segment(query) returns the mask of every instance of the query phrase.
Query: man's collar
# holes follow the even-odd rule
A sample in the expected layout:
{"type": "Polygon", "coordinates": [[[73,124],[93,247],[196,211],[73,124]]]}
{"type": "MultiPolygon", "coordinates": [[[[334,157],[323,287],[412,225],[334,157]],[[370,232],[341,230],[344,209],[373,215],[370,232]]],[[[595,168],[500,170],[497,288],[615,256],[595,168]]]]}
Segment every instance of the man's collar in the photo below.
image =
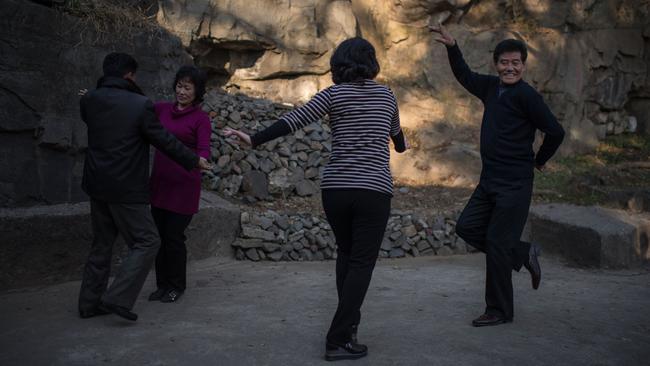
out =
{"type": "Polygon", "coordinates": [[[97,88],[107,87],[110,88],[115,88],[127,90],[141,95],[145,95],[144,94],[138,85],[134,82],[130,80],[118,77],[110,76],[102,76],[97,83],[97,88]]]}

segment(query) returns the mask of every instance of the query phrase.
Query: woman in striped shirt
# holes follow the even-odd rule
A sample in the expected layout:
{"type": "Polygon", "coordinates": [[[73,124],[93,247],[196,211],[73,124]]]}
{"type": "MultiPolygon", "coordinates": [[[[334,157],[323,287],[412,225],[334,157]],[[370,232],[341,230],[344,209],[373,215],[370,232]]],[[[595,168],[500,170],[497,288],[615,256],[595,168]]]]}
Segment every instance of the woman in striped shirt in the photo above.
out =
{"type": "Polygon", "coordinates": [[[224,133],[250,145],[254,148],[273,139],[296,131],[328,114],[332,133],[332,149],[329,161],[323,172],[321,183],[323,208],[336,238],[337,247],[336,280],[339,302],[327,336],[325,359],[332,360],[361,358],[367,355],[367,346],[357,343],[356,335],[360,317],[360,309],[369,285],[389,216],[393,186],[389,163],[389,138],[393,140],[397,152],[405,152],[407,145],[400,127],[398,108],[395,97],[390,89],[373,81],[380,69],[376,59],[374,47],[367,41],[361,38],[353,38],[340,43],[331,58],[330,65],[334,84],[318,93],[305,105],[283,116],[276,123],[252,136],[232,129],[225,129],[224,133]]]}

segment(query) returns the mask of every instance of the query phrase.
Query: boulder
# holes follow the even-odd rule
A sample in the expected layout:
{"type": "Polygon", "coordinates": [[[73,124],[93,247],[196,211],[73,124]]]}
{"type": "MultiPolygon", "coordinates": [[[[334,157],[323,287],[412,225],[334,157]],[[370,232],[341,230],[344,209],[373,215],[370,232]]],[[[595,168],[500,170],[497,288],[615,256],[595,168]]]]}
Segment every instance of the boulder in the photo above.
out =
{"type": "Polygon", "coordinates": [[[573,265],[589,267],[608,268],[631,268],[639,266],[650,261],[650,252],[648,245],[650,234],[650,217],[646,214],[631,214],[618,210],[607,209],[599,207],[588,207],[565,204],[536,205],[531,208],[527,225],[524,234],[524,238],[540,245],[545,253],[557,256],[573,265]]]}
{"type": "Polygon", "coordinates": [[[263,172],[255,170],[251,170],[251,171],[244,173],[242,177],[242,182],[241,189],[244,194],[250,196],[254,197],[258,199],[265,199],[269,197],[268,185],[268,181],[266,176],[263,172]]]}
{"type": "Polygon", "coordinates": [[[318,193],[319,189],[318,188],[314,182],[310,180],[304,179],[296,184],[296,193],[300,196],[310,196],[318,193]]]}

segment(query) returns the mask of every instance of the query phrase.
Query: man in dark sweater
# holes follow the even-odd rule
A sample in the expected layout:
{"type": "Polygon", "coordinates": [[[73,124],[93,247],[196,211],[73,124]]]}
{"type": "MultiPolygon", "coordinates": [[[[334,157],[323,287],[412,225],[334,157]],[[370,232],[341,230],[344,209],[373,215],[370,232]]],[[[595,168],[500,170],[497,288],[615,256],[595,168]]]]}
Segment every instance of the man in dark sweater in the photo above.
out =
{"type": "Polygon", "coordinates": [[[149,209],[149,144],[153,145],[189,171],[197,167],[207,170],[210,166],[206,160],[199,157],[163,128],[154,112],[153,103],[146,97],[135,83],[136,62],[131,56],[121,53],[110,53],[104,60],[103,67],[104,75],[99,81],[96,89],[89,92],[82,97],[80,103],[81,118],[87,125],[88,139],[82,184],[82,188],[90,196],[92,228],[94,237],[91,250],[84,271],[79,300],[79,310],[81,318],[87,318],[97,315],[113,313],[130,320],[137,320],[137,315],[131,311],[160,246],[160,240],[149,209]],[[118,233],[123,237],[129,249],[110,287],[108,287],[112,248],[118,233]]]}
{"type": "Polygon", "coordinates": [[[545,164],[560,146],[564,136],[564,131],[537,91],[522,79],[528,50],[523,42],[511,38],[498,44],[492,56],[498,76],[484,75],[473,72],[465,62],[456,41],[443,26],[439,25],[430,29],[440,36],[435,39],[446,46],[451,67],[454,75],[464,88],[483,102],[484,110],[481,128],[480,149],[482,161],[482,170],[479,183],[457,222],[456,233],[468,243],[486,254],[486,311],[471,323],[475,326],[495,325],[513,321],[513,306],[512,270],[519,271],[523,265],[531,274],[533,288],[537,289],[541,279],[541,271],[538,260],[539,247],[520,240],[527,217],[531,199],[534,174],[534,169],[543,171],[545,164]],[[536,155],[532,148],[537,128],[545,134],[543,142],[536,155]]]}

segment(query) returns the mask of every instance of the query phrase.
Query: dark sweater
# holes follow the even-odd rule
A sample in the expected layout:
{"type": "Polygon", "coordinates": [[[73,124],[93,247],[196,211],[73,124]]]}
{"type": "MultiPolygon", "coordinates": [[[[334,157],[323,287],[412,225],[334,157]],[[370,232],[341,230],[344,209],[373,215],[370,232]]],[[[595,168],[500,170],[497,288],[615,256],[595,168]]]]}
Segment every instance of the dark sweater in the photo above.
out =
{"type": "Polygon", "coordinates": [[[502,84],[497,76],[485,75],[472,72],[464,60],[460,48],[456,45],[447,48],[450,65],[456,78],[464,88],[483,101],[484,109],[481,128],[480,149],[482,160],[482,177],[503,178],[532,178],[535,165],[544,165],[558,149],[564,137],[564,131],[537,91],[523,80],[511,85],[502,84]],[[533,149],[536,128],[545,134],[543,142],[535,156],[533,149]],[[502,92],[498,93],[501,86],[502,92]]]}

